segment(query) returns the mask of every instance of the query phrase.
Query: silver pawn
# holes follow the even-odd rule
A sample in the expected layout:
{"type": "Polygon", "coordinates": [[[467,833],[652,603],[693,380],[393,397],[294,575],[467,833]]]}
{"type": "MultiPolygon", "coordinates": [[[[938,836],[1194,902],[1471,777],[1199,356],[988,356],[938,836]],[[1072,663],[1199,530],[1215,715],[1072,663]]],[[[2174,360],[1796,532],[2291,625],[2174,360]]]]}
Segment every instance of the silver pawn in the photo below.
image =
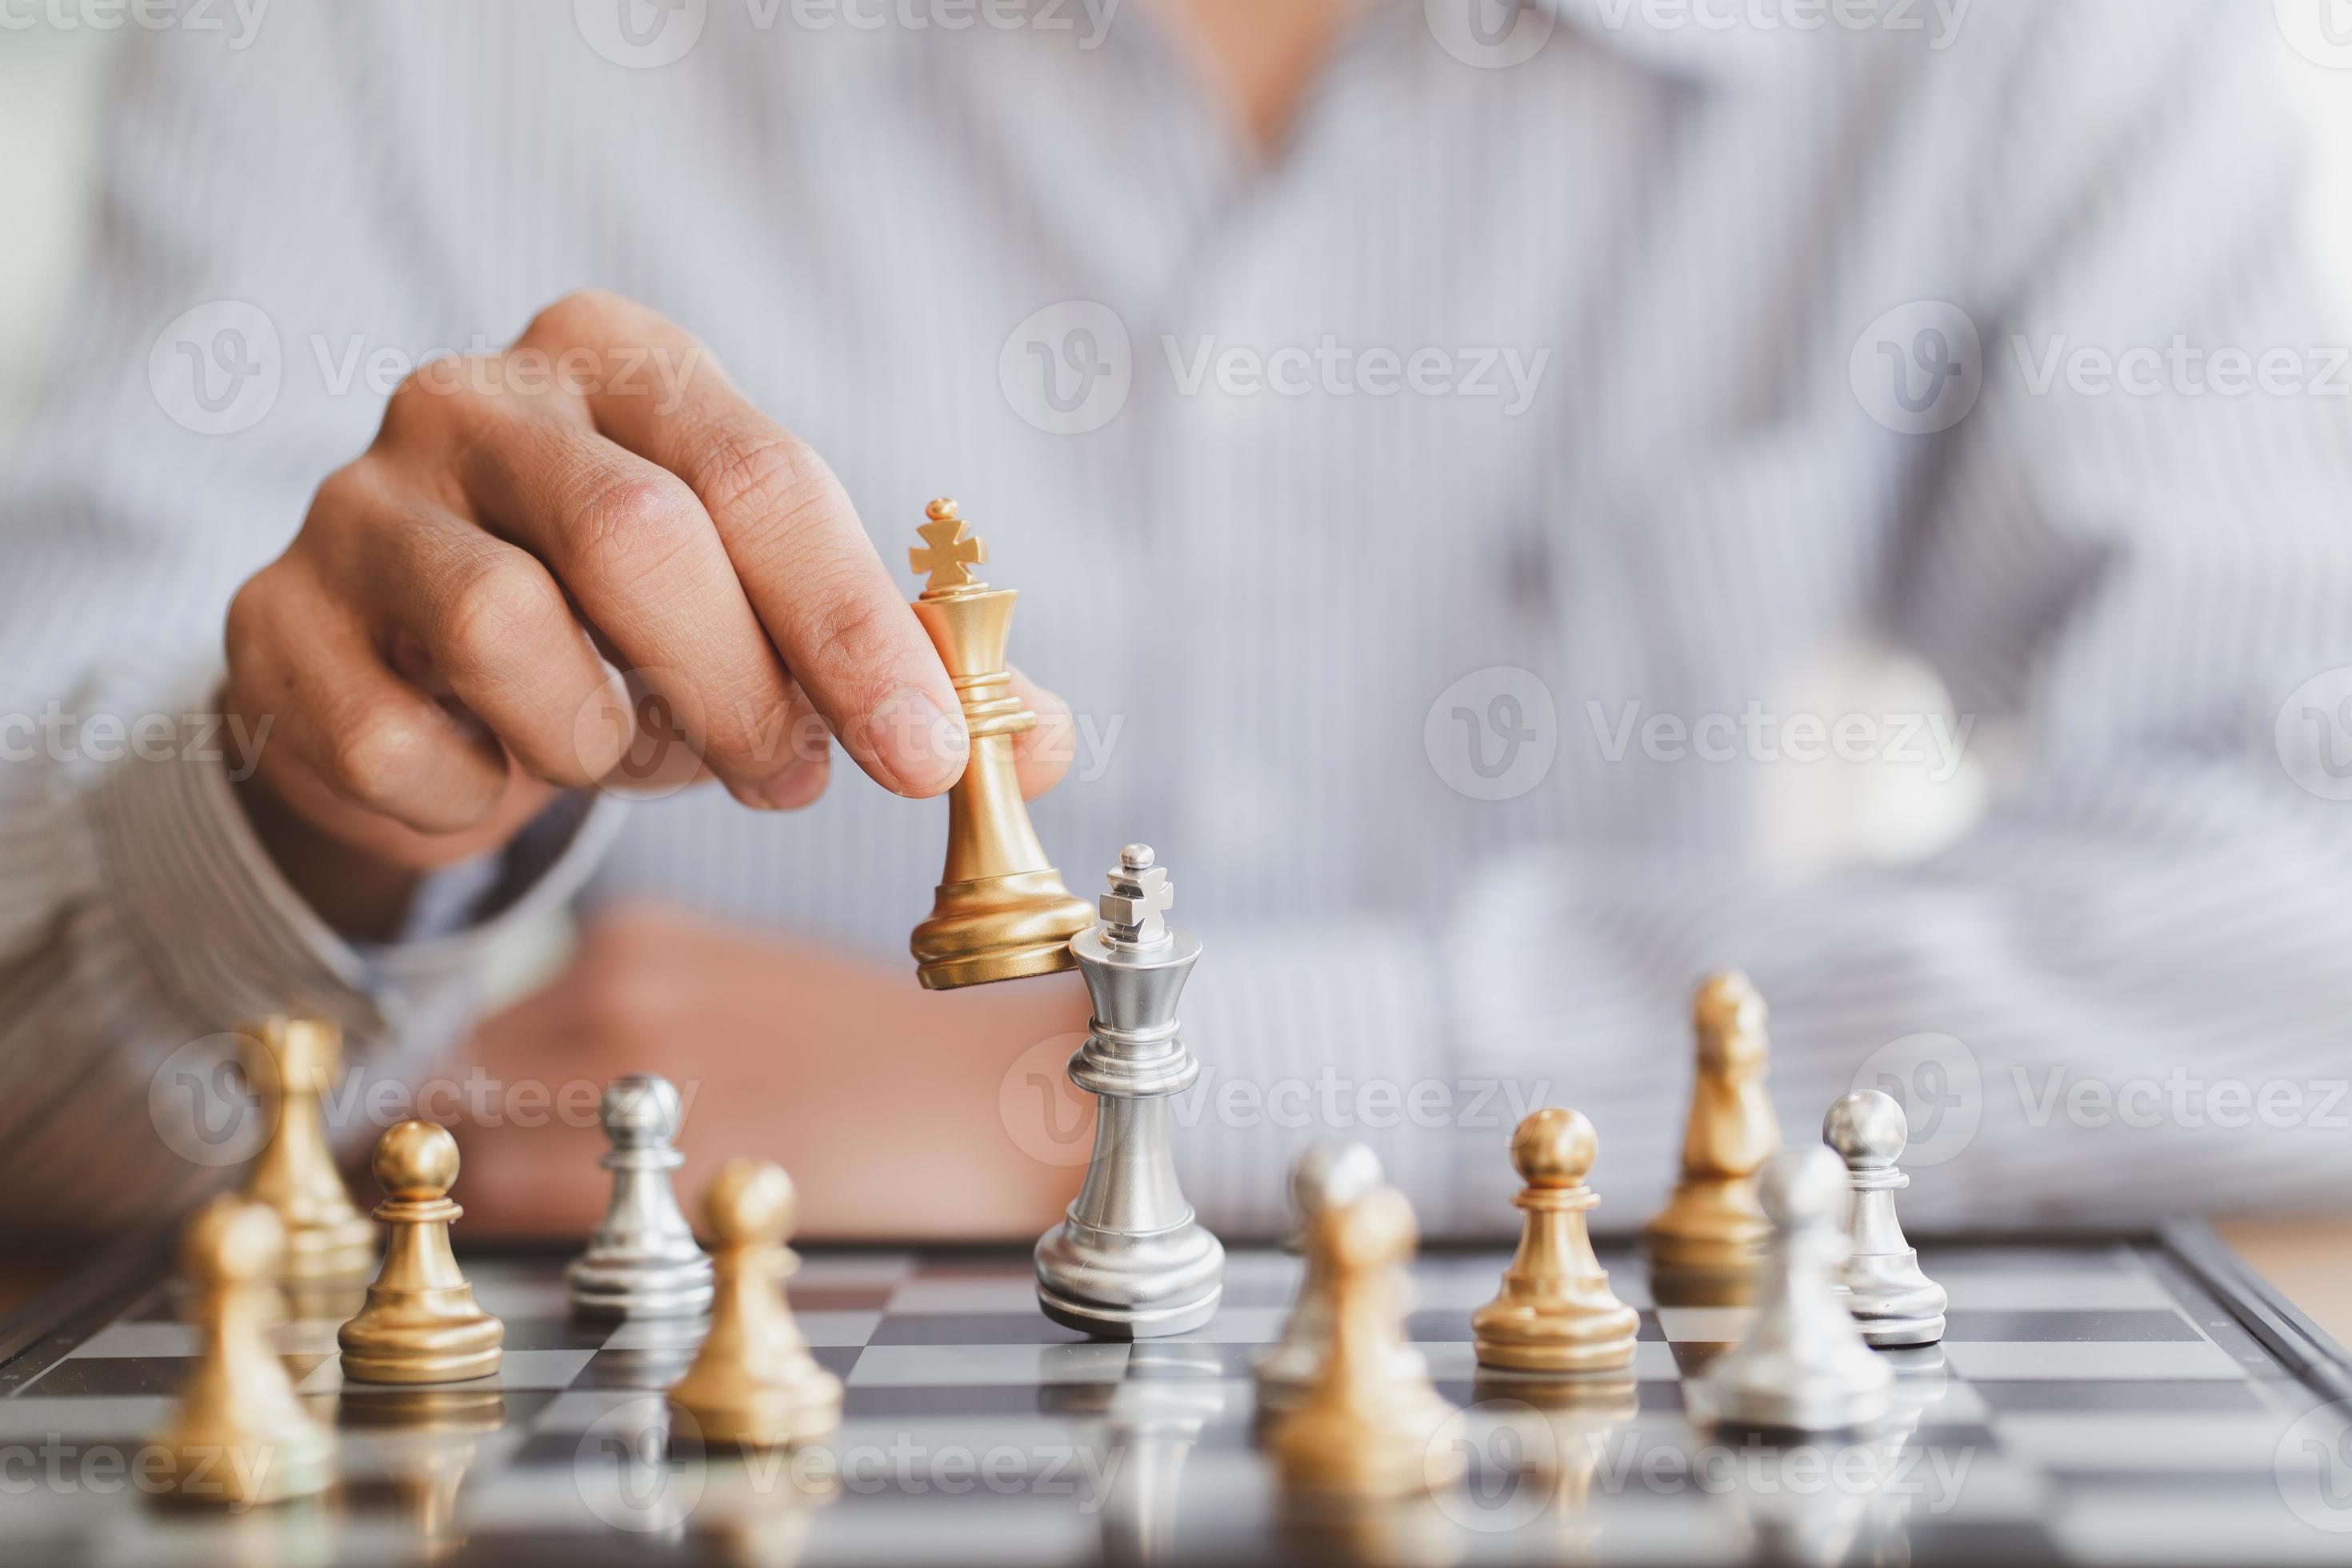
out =
{"type": "Polygon", "coordinates": [[[1907,1121],[1900,1102],[1879,1090],[1861,1090],[1843,1096],[1823,1119],[1822,1140],[1845,1163],[1850,1192],[1844,1225],[1851,1250],[1832,1277],[1848,1292],[1847,1304],[1867,1343],[1879,1349],[1932,1344],[1944,1337],[1948,1292],[1925,1276],[1897,1219],[1894,1193],[1908,1185],[1909,1177],[1895,1164],[1907,1144],[1907,1121]]]}
{"type": "Polygon", "coordinates": [[[1101,922],[1069,942],[1090,994],[1093,1016],[1088,1037],[1067,1065],[1072,1082],[1098,1099],[1098,1116],[1089,1167],[1064,1222],[1041,1238],[1034,1254],[1040,1307],[1051,1321],[1098,1338],[1124,1340],[1181,1333],[1207,1322],[1221,1300],[1223,1249],[1196,1220],[1178,1184],[1166,1116],[1167,1099],[1196,1081],[1200,1065],[1179,1038],[1175,1003],[1202,950],[1198,940],[1164,923],[1174,891],[1148,846],[1129,845],[1109,875],[1110,890],[1099,901],[1101,922]]]}
{"type": "MultiPolygon", "coordinates": [[[[1301,1399],[1322,1371],[1329,1354],[1334,1323],[1328,1284],[1310,1263],[1281,1340],[1255,1367],[1258,1405],[1265,1412],[1288,1410],[1301,1399]]],[[[1382,1183],[1385,1176],[1376,1153],[1365,1144],[1352,1140],[1328,1139],[1310,1146],[1292,1165],[1291,1194],[1299,1226],[1287,1246],[1295,1253],[1306,1253],[1305,1235],[1320,1214],[1352,1202],[1382,1183]]],[[[1425,1358],[1406,1344],[1397,1350],[1397,1380],[1418,1384],[1428,1378],[1425,1358]]]]}
{"type": "Polygon", "coordinates": [[[677,1202],[668,1173],[683,1161],[673,1146],[683,1116],[679,1095],[668,1080],[654,1074],[632,1074],[613,1080],[603,1094],[599,1115],[611,1146],[599,1163],[614,1173],[614,1189],[606,1215],[583,1253],[564,1270],[570,1304],[576,1315],[593,1318],[688,1318],[707,1312],[713,1295],[712,1262],[696,1243],[677,1202]]]}
{"type": "Polygon", "coordinates": [[[1755,1312],[1745,1338],[1718,1359],[1704,1379],[1704,1399],[1714,1420],[1732,1426],[1825,1433],[1868,1427],[1885,1418],[1891,1407],[1894,1373],[1885,1359],[1869,1352],[1831,1276],[1845,1247],[1836,1218],[1846,1184],[1843,1164],[1829,1150],[1817,1146],[1784,1152],[1767,1166],[1759,1183],[1758,1197],[1774,1229],[1759,1280],[1755,1312]]]}

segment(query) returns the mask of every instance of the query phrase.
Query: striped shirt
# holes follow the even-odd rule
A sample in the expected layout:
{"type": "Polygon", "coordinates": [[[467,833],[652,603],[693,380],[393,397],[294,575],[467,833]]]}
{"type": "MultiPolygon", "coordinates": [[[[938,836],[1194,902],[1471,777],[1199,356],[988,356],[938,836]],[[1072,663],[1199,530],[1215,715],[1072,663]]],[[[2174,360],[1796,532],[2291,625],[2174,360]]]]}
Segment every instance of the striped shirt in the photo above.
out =
{"type": "Polygon", "coordinates": [[[903,960],[937,876],[943,813],[845,774],[810,813],[755,817],[713,790],[565,813],[500,866],[452,874],[412,940],[362,949],[305,910],[257,850],[204,729],[228,596],[290,538],[320,479],[365,446],[398,372],[429,352],[503,344],[549,300],[589,285],[639,298],[702,336],[751,396],[829,458],[892,561],[932,494],[956,494],[1021,602],[1013,655],[1073,702],[1075,766],[1033,816],[1072,886],[1088,893],[1124,841],[1154,844],[1207,951],[1183,1012],[1205,1079],[1176,1116],[1187,1194],[1229,1232],[1279,1229],[1286,1161],[1324,1131],[1366,1137],[1435,1232],[1505,1229],[1509,1123],[1533,1102],[1577,1105],[1601,1131],[1604,1224],[1633,1224],[1672,1179],[1689,1068],[1687,994],[1704,970],[1744,966],[1774,1005],[1771,1092],[1792,1137],[1855,1084],[1901,1091],[1916,1122],[1909,1215],[1925,1225],[2127,1220],[2346,1192],[2352,868],[2352,377],[2309,275],[2271,8],[2223,0],[1663,6],[1640,0],[1367,0],[1274,156],[1252,154],[1149,5],[341,0],[271,9],[250,32],[152,31],[131,50],[110,113],[100,231],[37,414],[0,481],[0,1176],[16,1222],[110,1226],[153,1215],[216,1175],[193,1097],[237,1018],[292,1005],[341,1016],[367,1074],[412,1074],[487,1005],[498,956],[567,909],[643,894],[903,960]],[[1935,678],[1821,677],[1855,647],[1896,651],[1935,678]],[[1966,828],[1923,837],[1920,800],[1966,828]]]}

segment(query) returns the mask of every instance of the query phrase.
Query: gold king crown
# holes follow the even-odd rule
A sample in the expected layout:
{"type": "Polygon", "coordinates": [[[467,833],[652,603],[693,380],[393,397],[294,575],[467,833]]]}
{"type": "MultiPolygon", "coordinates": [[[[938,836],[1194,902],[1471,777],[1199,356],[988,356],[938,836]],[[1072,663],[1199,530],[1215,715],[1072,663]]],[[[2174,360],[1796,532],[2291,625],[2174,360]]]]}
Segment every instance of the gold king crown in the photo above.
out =
{"type": "Polygon", "coordinates": [[[1016,592],[988,587],[971,569],[987,560],[985,542],[969,532],[955,501],[942,498],[930,503],[909,563],[929,581],[912,607],[952,678],[971,741],[964,774],[949,793],[949,833],[943,870],[931,913],[912,932],[910,945],[924,988],[945,989],[1072,968],[1068,939],[1095,922],[1091,906],[1070,894],[1044,851],[1025,810],[1015,769],[1012,737],[1034,727],[1038,719],[1013,694],[1005,654],[1016,592]]]}

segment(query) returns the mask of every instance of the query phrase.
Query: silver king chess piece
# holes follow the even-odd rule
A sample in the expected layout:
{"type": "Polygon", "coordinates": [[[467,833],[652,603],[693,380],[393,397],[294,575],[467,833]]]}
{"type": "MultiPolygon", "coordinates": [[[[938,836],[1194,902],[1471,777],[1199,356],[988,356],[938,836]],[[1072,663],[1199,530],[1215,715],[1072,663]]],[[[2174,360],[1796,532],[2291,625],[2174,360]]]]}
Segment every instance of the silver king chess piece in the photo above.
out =
{"type": "Polygon", "coordinates": [[[1087,1175],[1063,1222],[1040,1239],[1034,1253],[1040,1306],[1050,1320],[1099,1339],[1129,1340],[1180,1333],[1202,1325],[1214,1313],[1222,1295],[1223,1247],[1197,1220],[1179,1187],[1170,1140],[1166,1102],[1198,1079],[1199,1065],[1179,1037],[1175,1010],[1180,993],[1202,949],[1198,940],[1164,923],[1174,889],[1148,846],[1129,845],[1109,874],[1110,890],[1099,900],[1100,922],[1068,942],[1092,999],[1089,1037],[1068,1063],[1070,1079],[1099,1102],[1095,1138],[1087,1175]]]}
{"type": "MultiPolygon", "coordinates": [[[[1258,1402],[1262,1410],[1278,1412],[1296,1407],[1322,1372],[1329,1354],[1334,1323],[1330,1282],[1314,1262],[1306,1237],[1318,1216],[1331,1208],[1349,1204],[1383,1184],[1384,1174],[1377,1154],[1361,1142],[1333,1137],[1316,1142],[1297,1157],[1291,1171],[1291,1198],[1300,1224],[1288,1249],[1308,1257],[1307,1268],[1280,1341],[1255,1367],[1258,1402]]],[[[1409,1346],[1399,1346],[1395,1373],[1402,1381],[1418,1381],[1428,1377],[1424,1358],[1409,1346]]]]}
{"type": "Polygon", "coordinates": [[[682,1319],[708,1312],[714,1293],[711,1259],[698,1247],[675,1196],[669,1173],[683,1160],[673,1146],[683,1117],[680,1098],[670,1081],[652,1074],[631,1074],[613,1080],[603,1095],[599,1114],[611,1147],[599,1163],[614,1176],[607,1214],[583,1254],[564,1270],[572,1311],[587,1318],[682,1319]]]}
{"type": "Polygon", "coordinates": [[[1901,1103],[1881,1090],[1864,1090],[1844,1095],[1832,1105],[1823,1121],[1822,1139],[1846,1164],[1850,1192],[1844,1222],[1850,1252],[1832,1274],[1866,1342],[1878,1349],[1914,1346],[1940,1342],[1946,1328],[1947,1291],[1926,1277],[1896,1216],[1895,1192],[1907,1186],[1910,1179],[1895,1163],[1908,1142],[1907,1121],[1901,1103]]]}
{"type": "Polygon", "coordinates": [[[1832,1275],[1846,1247],[1837,1218],[1847,1188],[1843,1164],[1830,1150],[1817,1145],[1783,1152],[1766,1166],[1757,1194],[1772,1228],[1752,1319],[1742,1340],[1717,1360],[1705,1376],[1702,1399],[1714,1421],[1735,1427],[1825,1433],[1869,1428],[1885,1419],[1891,1408],[1894,1374],[1885,1360],[1868,1350],[1832,1275]]]}

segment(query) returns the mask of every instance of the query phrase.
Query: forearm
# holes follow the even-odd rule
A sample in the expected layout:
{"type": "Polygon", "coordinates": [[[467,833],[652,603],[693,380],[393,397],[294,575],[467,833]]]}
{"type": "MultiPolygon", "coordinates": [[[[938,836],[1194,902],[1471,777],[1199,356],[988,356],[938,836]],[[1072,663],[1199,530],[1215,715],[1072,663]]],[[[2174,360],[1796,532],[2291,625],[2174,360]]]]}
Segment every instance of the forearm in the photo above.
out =
{"type": "Polygon", "coordinates": [[[494,881],[480,910],[458,912],[447,931],[398,943],[362,946],[341,938],[280,875],[233,795],[229,751],[201,710],[209,677],[85,687],[58,710],[77,721],[73,742],[0,767],[0,1103],[11,1107],[0,1175],[21,1198],[14,1227],[74,1230],[153,1220],[234,1173],[248,1147],[249,1100],[230,1070],[238,1023],[274,1010],[330,1015],[343,1026],[360,1082],[412,1075],[468,1025],[483,1002],[483,977],[507,931],[549,917],[593,867],[612,832],[612,812],[557,824],[525,845],[539,858],[494,881]],[[96,738],[157,714],[136,750],[96,738]]]}

